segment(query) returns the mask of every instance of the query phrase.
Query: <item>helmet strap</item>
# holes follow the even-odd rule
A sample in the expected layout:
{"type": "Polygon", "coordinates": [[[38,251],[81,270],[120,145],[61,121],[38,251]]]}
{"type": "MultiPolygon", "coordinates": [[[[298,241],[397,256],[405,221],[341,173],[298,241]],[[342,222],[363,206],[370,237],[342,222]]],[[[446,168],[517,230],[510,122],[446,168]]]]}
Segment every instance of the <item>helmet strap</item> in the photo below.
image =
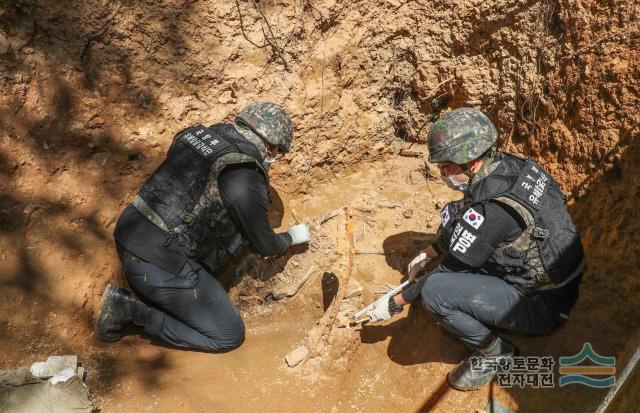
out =
{"type": "Polygon", "coordinates": [[[473,172],[467,165],[469,164],[465,164],[463,165],[459,165],[465,175],[469,177],[469,179],[473,178],[474,174],[475,176],[475,172],[473,172]]]}
{"type": "MultiPolygon", "coordinates": [[[[483,161],[483,166],[493,164],[497,150],[495,146],[493,146],[478,159],[483,161]]],[[[464,174],[468,176],[470,180],[478,173],[474,172],[467,166],[469,164],[462,164],[464,165],[459,165],[462,170],[464,174]]]]}

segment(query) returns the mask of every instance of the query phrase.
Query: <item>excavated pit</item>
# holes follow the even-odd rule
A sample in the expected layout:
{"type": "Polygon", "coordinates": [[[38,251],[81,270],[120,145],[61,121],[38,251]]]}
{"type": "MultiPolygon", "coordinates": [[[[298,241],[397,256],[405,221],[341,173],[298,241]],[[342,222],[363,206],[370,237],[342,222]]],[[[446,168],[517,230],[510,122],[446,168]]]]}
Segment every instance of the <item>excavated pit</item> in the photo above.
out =
{"type": "Polygon", "coordinates": [[[493,397],[518,412],[594,411],[607,391],[577,385],[547,389],[489,387],[470,393],[453,392],[444,382],[447,371],[464,355],[464,349],[417,307],[386,323],[359,328],[344,326],[344,313],[370,302],[385,284],[396,285],[413,254],[433,239],[442,205],[457,196],[437,181],[437,171],[426,163],[425,133],[442,112],[462,105],[480,108],[496,122],[502,149],[537,158],[560,182],[570,197],[570,209],[581,232],[589,261],[579,300],[567,325],[549,337],[512,337],[527,355],[575,355],[586,341],[602,355],[619,355],[640,324],[639,172],[640,5],[630,0],[460,1],[440,3],[407,0],[309,1],[113,1],[62,2],[27,0],[0,2],[0,369],[29,364],[55,354],[77,354],[89,373],[88,383],[99,411],[338,412],[379,412],[394,411],[477,412],[493,397]],[[292,113],[296,137],[292,150],[271,172],[274,199],[271,223],[280,230],[294,223],[293,211],[314,229],[314,242],[268,262],[247,251],[220,275],[245,318],[248,339],[238,350],[220,355],[164,348],[147,335],[134,334],[113,345],[98,342],[91,331],[105,283],[124,281],[111,236],[117,216],[162,159],[175,133],[190,124],[229,121],[246,103],[263,98],[283,104],[292,113]],[[352,211],[352,262],[346,262],[345,207],[352,211]],[[309,355],[291,369],[284,356],[303,345],[311,347],[309,355]],[[344,301],[333,303],[346,271],[351,281],[344,301]],[[336,308],[336,323],[321,329],[326,312],[336,308]],[[402,149],[417,153],[418,157],[399,156],[402,149]]]}

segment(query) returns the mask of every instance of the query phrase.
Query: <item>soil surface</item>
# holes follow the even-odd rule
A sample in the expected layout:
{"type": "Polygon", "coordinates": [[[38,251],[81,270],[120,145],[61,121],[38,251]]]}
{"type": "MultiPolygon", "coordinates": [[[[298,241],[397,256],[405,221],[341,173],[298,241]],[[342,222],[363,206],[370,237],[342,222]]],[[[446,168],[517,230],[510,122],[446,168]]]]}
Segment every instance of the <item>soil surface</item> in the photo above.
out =
{"type": "Polygon", "coordinates": [[[0,369],[29,364],[55,354],[76,354],[88,371],[88,384],[99,411],[192,411],[375,412],[398,411],[471,412],[483,409],[491,396],[519,412],[592,411],[606,392],[576,385],[546,390],[491,387],[468,393],[452,391],[445,383],[446,373],[466,352],[417,306],[381,325],[339,327],[345,312],[368,304],[385,284],[397,285],[414,253],[433,239],[442,205],[458,196],[440,183],[435,168],[427,164],[426,134],[433,121],[450,109],[467,105],[487,112],[500,131],[500,149],[534,157],[556,177],[570,196],[570,209],[581,232],[589,260],[579,299],[566,326],[548,337],[511,337],[526,355],[574,355],[586,341],[601,355],[618,355],[640,325],[640,213],[640,169],[640,5],[632,0],[456,1],[442,3],[413,0],[311,1],[205,0],[56,2],[48,0],[0,1],[0,359],[0,369]],[[278,259],[264,260],[247,251],[219,274],[244,315],[247,340],[238,350],[223,354],[182,351],[165,347],[137,331],[114,345],[98,342],[91,331],[106,282],[125,284],[111,235],[119,214],[163,158],[174,134],[190,124],[229,121],[244,105],[259,98],[281,103],[292,115],[296,136],[292,151],[272,168],[272,226],[281,230],[295,223],[292,213],[312,226],[314,241],[278,259]],[[345,242],[345,206],[352,212],[353,259],[348,292],[355,295],[331,306],[348,264],[345,242]],[[283,357],[304,343],[314,345],[308,359],[290,369],[283,357]],[[326,310],[338,309],[338,322],[321,332],[326,310]],[[402,149],[416,152],[418,157],[400,156],[402,149]]]}

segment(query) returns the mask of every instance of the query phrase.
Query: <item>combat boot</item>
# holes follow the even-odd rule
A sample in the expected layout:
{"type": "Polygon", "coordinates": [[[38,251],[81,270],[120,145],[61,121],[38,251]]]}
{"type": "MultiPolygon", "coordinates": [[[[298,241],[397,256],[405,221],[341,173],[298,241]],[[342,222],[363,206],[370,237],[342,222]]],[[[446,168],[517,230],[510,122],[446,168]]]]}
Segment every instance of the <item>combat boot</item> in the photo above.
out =
{"type": "Polygon", "coordinates": [[[95,328],[95,334],[101,341],[108,342],[116,341],[124,336],[124,327],[132,322],[137,307],[142,304],[132,293],[108,283],[103,294],[100,313],[96,321],[95,328]]]}
{"type": "Polygon", "coordinates": [[[468,391],[477,389],[487,384],[502,370],[512,362],[512,358],[518,353],[517,348],[512,344],[497,336],[487,347],[475,350],[452,370],[448,373],[448,383],[455,389],[463,391],[468,391]]]}

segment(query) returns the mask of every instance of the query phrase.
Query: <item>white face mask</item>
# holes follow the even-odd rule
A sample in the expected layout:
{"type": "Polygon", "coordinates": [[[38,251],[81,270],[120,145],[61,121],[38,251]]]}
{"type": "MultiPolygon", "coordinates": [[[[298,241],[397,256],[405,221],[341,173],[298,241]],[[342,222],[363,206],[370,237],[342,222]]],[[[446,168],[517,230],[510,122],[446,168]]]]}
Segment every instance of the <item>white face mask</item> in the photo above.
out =
{"type": "Polygon", "coordinates": [[[454,190],[462,191],[464,192],[468,187],[468,182],[460,182],[455,179],[455,178],[448,176],[446,177],[442,177],[442,179],[446,185],[450,188],[454,190]]]}
{"type": "Polygon", "coordinates": [[[276,160],[275,158],[268,158],[263,160],[263,166],[266,171],[268,171],[273,164],[274,162],[275,164],[276,160]]]}

